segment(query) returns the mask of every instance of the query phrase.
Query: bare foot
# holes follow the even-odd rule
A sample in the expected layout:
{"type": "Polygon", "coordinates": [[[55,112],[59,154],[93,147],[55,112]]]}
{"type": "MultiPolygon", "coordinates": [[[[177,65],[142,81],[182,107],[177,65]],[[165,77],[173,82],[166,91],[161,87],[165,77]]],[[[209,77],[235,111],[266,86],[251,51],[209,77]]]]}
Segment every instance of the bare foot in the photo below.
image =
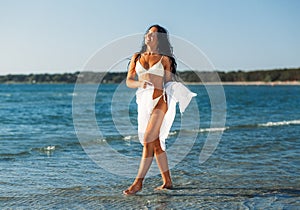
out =
{"type": "Polygon", "coordinates": [[[169,184],[165,183],[167,184],[163,184],[163,185],[156,188],[154,189],[157,190],[161,190],[168,189],[172,189],[172,183],[169,184]]]}
{"type": "Polygon", "coordinates": [[[132,184],[128,189],[123,191],[123,194],[126,195],[133,195],[135,194],[142,189],[142,184],[136,183],[134,184],[132,184]]]}

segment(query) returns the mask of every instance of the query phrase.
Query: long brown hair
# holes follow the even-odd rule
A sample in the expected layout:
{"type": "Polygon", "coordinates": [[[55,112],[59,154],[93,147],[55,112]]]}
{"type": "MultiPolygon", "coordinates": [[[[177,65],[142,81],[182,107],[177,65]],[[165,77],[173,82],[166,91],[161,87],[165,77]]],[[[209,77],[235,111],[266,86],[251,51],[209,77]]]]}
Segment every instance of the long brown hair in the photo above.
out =
{"type": "MultiPolygon", "coordinates": [[[[158,45],[157,48],[159,54],[166,56],[168,56],[171,62],[171,70],[173,74],[176,74],[177,66],[177,64],[173,54],[173,48],[170,43],[169,39],[168,32],[166,29],[161,26],[157,24],[150,26],[147,30],[145,34],[147,34],[149,30],[153,27],[157,28],[158,45]]],[[[139,52],[139,57],[138,55],[135,61],[139,58],[142,53],[146,52],[147,47],[143,39],[143,43],[140,51],[139,52]]]]}

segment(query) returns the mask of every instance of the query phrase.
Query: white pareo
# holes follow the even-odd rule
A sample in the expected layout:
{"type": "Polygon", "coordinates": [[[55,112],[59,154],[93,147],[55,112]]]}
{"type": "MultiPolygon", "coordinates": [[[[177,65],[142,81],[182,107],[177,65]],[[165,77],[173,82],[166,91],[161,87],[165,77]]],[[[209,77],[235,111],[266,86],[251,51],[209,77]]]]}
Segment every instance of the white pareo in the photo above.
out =
{"type": "MultiPolygon", "coordinates": [[[[164,87],[167,98],[168,109],[164,117],[160,130],[159,136],[161,148],[165,151],[166,148],[165,141],[168,136],[176,114],[176,104],[178,101],[179,105],[180,113],[183,113],[193,97],[198,94],[192,92],[180,82],[167,82],[164,87]]],[[[143,145],[145,131],[147,127],[152,111],[155,106],[157,101],[153,100],[153,96],[154,86],[147,86],[147,89],[139,88],[136,93],[136,101],[138,105],[138,136],[141,143],[143,145]]]]}

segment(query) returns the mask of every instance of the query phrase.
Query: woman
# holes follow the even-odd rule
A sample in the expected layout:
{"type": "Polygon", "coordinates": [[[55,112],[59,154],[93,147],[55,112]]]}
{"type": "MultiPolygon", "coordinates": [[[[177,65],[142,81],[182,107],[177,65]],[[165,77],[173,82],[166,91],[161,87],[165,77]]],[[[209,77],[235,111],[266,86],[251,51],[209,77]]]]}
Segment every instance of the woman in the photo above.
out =
{"type": "MultiPolygon", "coordinates": [[[[168,108],[172,96],[166,92],[166,83],[171,84],[172,78],[172,73],[175,73],[177,64],[173,56],[172,48],[170,44],[167,31],[162,27],[158,25],[152,25],[147,31],[144,38],[144,43],[140,52],[133,55],[129,65],[126,83],[129,88],[138,88],[136,95],[138,107],[138,128],[139,138],[144,147],[139,169],[137,176],[132,185],[126,190],[122,192],[127,195],[135,194],[142,189],[142,184],[145,176],[151,165],[154,155],[158,164],[162,177],[164,183],[156,189],[172,189],[172,180],[170,174],[167,157],[165,150],[165,141],[175,116],[175,106],[172,104],[172,112],[169,113],[168,108]],[[138,80],[135,79],[137,74],[138,80]]],[[[196,95],[185,89],[185,97],[189,97],[188,102],[196,95]]]]}

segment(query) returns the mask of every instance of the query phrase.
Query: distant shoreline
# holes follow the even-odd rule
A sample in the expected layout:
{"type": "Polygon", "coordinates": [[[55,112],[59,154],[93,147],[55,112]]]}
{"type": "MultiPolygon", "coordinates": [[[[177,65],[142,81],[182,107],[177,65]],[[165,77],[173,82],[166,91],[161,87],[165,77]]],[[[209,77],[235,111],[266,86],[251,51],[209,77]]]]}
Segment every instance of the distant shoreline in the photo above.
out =
{"type": "Polygon", "coordinates": [[[245,81],[241,82],[209,82],[205,83],[189,82],[184,82],[185,84],[190,85],[228,85],[245,86],[261,86],[265,85],[269,86],[282,85],[296,85],[294,86],[300,85],[300,81],[280,81],[270,82],[256,81],[246,82],[248,81],[245,81]]]}
{"type": "MultiPolygon", "coordinates": [[[[300,81],[300,68],[293,69],[286,69],[257,71],[245,72],[241,71],[233,72],[222,72],[218,71],[214,72],[208,71],[178,71],[175,77],[178,80],[182,81],[187,84],[203,84],[207,85],[211,84],[234,85],[299,85],[300,81]]],[[[0,84],[76,84],[74,83],[83,84],[118,84],[124,81],[127,76],[127,72],[97,72],[88,71],[84,72],[80,72],[59,74],[40,74],[18,75],[12,75],[0,76],[0,84]]]]}
{"type": "MultiPolygon", "coordinates": [[[[204,83],[200,82],[182,82],[186,85],[212,85],[237,86],[298,86],[300,85],[300,81],[281,81],[269,82],[257,81],[253,81],[249,82],[245,81],[246,82],[208,82],[204,83]]],[[[9,82],[5,83],[0,83],[0,85],[75,85],[76,83],[56,82],[33,83],[17,82],[9,82]]],[[[81,83],[79,84],[92,85],[99,84],[104,85],[119,84],[121,83],[81,83]]]]}

